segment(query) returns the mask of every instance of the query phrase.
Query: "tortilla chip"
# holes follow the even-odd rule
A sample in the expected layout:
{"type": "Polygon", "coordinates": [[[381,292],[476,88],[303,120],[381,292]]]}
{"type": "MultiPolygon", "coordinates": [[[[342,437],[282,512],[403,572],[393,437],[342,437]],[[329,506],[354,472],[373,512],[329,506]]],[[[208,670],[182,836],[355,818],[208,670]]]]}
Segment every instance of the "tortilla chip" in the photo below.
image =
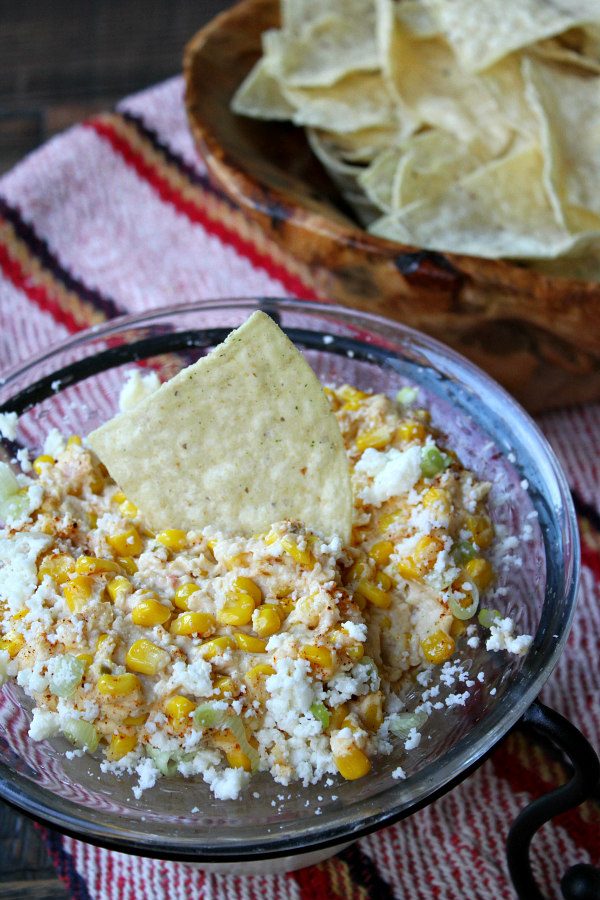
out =
{"type": "Polygon", "coordinates": [[[291,88],[286,84],[282,85],[283,94],[288,101],[296,107],[292,120],[295,124],[329,129],[342,133],[368,128],[389,125],[396,118],[393,99],[379,73],[352,73],[330,87],[322,88],[291,88]]]}
{"type": "Polygon", "coordinates": [[[465,70],[472,72],[482,71],[512,52],[535,42],[555,35],[580,24],[597,20],[599,16],[597,0],[561,0],[555,3],[545,0],[461,0],[423,0],[424,4],[438,23],[440,30],[453,48],[465,70]]]}
{"type": "Polygon", "coordinates": [[[211,525],[229,534],[250,534],[263,531],[276,521],[295,518],[323,536],[339,535],[348,541],[351,526],[352,502],[348,463],[339,427],[319,381],[307,362],[269,316],[257,311],[206,357],[179,373],[131,411],[119,415],[90,434],[87,440],[126,495],[137,505],[153,529],[180,528],[187,530],[211,525]]]}
{"type": "Polygon", "coordinates": [[[480,167],[433,201],[417,202],[397,213],[384,217],[373,224],[370,229],[374,233],[386,238],[431,249],[490,258],[548,258],[572,251],[583,236],[574,236],[556,219],[542,183],[543,156],[538,145],[531,144],[515,151],[509,156],[480,167]]]}
{"type": "Polygon", "coordinates": [[[278,82],[268,69],[263,57],[255,65],[237,90],[231,102],[232,108],[235,113],[255,118],[271,120],[288,120],[294,115],[295,109],[284,96],[278,82]]]}

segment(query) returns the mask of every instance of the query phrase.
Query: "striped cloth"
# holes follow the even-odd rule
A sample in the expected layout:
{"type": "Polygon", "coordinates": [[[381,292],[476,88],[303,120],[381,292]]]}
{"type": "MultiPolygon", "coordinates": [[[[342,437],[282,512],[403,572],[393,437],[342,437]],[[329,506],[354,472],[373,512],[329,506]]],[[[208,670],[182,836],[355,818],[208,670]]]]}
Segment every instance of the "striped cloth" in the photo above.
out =
{"type": "MultiPolygon", "coordinates": [[[[184,115],[181,79],[176,78],[124,101],[115,112],[95,118],[52,140],[0,180],[0,368],[10,366],[75,331],[126,312],[199,299],[250,295],[320,297],[319,287],[301,267],[281,255],[208,180],[205,168],[193,146],[184,115]]],[[[46,830],[42,831],[59,874],[75,899],[134,900],[208,898],[300,900],[304,898],[445,898],[512,898],[503,848],[509,826],[525,803],[567,777],[564,764],[552,749],[515,730],[476,773],[448,795],[404,821],[356,843],[328,862],[287,875],[255,877],[208,875],[180,864],[138,859],[99,849],[46,830]]],[[[578,509],[583,545],[583,571],[581,600],[567,650],[543,692],[543,700],[567,716],[598,745],[600,736],[598,645],[600,632],[598,585],[600,581],[600,406],[547,414],[540,422],[567,471],[578,509]]],[[[597,862],[599,810],[590,802],[541,829],[533,853],[536,874],[547,897],[559,897],[558,881],[566,866],[581,862],[597,862]]]]}

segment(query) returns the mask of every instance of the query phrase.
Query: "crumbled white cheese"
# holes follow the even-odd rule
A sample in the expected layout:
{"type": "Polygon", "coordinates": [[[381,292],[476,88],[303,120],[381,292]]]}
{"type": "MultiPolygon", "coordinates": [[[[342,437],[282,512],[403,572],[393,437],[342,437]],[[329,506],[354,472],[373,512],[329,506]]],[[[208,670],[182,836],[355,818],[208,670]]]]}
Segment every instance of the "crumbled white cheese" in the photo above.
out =
{"type": "Polygon", "coordinates": [[[400,779],[402,780],[406,779],[406,775],[402,767],[398,766],[392,773],[392,778],[396,779],[400,779]]]}
{"type": "Polygon", "coordinates": [[[65,438],[57,428],[52,428],[46,437],[43,447],[44,454],[49,455],[55,458],[64,450],[66,445],[65,438]]]}
{"type": "Polygon", "coordinates": [[[161,385],[158,375],[153,371],[149,371],[147,374],[141,375],[139,369],[131,369],[127,374],[127,380],[120,391],[119,400],[119,410],[123,412],[131,410],[144,399],[154,393],[161,385]]]}
{"type": "Polygon", "coordinates": [[[507,617],[503,619],[495,620],[490,629],[490,636],[486,642],[486,649],[490,651],[506,650],[508,652],[518,656],[525,654],[531,645],[533,638],[529,635],[514,635],[514,623],[512,619],[507,617]]]}
{"type": "Polygon", "coordinates": [[[351,621],[347,621],[341,624],[342,630],[352,639],[361,642],[365,642],[367,639],[367,627],[366,623],[355,623],[351,621]]]}
{"type": "Polygon", "coordinates": [[[459,705],[464,707],[469,696],[469,692],[467,691],[461,694],[450,694],[445,700],[445,704],[448,708],[459,705]]]}
{"type": "Polygon", "coordinates": [[[26,448],[22,448],[17,451],[16,455],[16,459],[20,466],[22,472],[27,473],[31,472],[32,468],[29,456],[28,450],[26,448]]]}
{"type": "Polygon", "coordinates": [[[5,683],[8,677],[8,668],[10,661],[10,657],[7,651],[3,650],[0,650],[0,688],[5,683]]]}
{"type": "Polygon", "coordinates": [[[147,757],[140,761],[135,770],[139,777],[138,784],[132,790],[134,797],[139,800],[144,790],[152,788],[155,784],[160,773],[152,760],[147,757]]]}
{"type": "Polygon", "coordinates": [[[403,451],[392,448],[384,452],[369,448],[365,451],[355,467],[356,473],[363,473],[373,478],[373,484],[362,489],[359,495],[365,502],[377,506],[389,499],[409,492],[414,486],[421,476],[421,449],[420,445],[414,445],[403,451]]]}
{"type": "Polygon", "coordinates": [[[469,637],[467,640],[467,645],[471,648],[476,650],[479,646],[480,640],[479,642],[479,637],[475,635],[476,636],[469,637]]]}
{"type": "Polygon", "coordinates": [[[37,572],[36,561],[39,554],[53,541],[50,536],[39,533],[24,532],[0,538],[0,595],[8,604],[12,614],[18,613],[31,597],[37,586],[37,572]]]}
{"type": "Polygon", "coordinates": [[[17,429],[18,417],[15,412],[9,412],[7,413],[0,413],[0,436],[7,440],[14,441],[17,435],[17,429]]]}
{"type": "Polygon", "coordinates": [[[180,692],[187,693],[197,697],[210,697],[213,693],[213,687],[211,679],[211,664],[204,659],[198,658],[188,665],[180,660],[175,661],[170,678],[166,681],[157,683],[155,687],[155,693],[159,696],[180,692]]]}
{"type": "Polygon", "coordinates": [[[419,732],[414,727],[410,729],[404,745],[405,750],[409,751],[418,747],[421,741],[421,733],[419,732]]]}
{"type": "Polygon", "coordinates": [[[33,715],[28,734],[33,740],[40,741],[56,735],[60,730],[60,719],[58,714],[50,711],[38,709],[33,709],[33,715]]]}
{"type": "Polygon", "coordinates": [[[307,660],[283,658],[275,663],[276,672],[268,677],[265,682],[266,689],[271,695],[266,702],[266,706],[278,728],[282,729],[290,734],[294,733],[298,726],[299,717],[308,713],[315,696],[310,677],[310,665],[307,660]]]}

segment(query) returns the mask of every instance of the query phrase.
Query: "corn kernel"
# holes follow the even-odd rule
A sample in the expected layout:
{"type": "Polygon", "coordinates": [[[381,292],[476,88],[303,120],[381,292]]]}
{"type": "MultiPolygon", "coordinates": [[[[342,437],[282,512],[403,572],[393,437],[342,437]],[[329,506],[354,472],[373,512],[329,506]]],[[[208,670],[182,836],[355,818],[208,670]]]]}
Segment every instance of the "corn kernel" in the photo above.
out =
{"type": "Polygon", "coordinates": [[[273,544],[278,540],[279,540],[280,536],[277,532],[271,531],[264,536],[264,542],[267,546],[271,546],[273,544]]]}
{"type": "Polygon", "coordinates": [[[382,571],[377,571],[375,574],[375,579],[376,583],[382,590],[387,591],[391,590],[393,586],[392,580],[386,572],[382,571]]]}
{"type": "Polygon", "coordinates": [[[135,716],[128,716],[123,720],[123,724],[129,726],[139,726],[143,725],[146,721],[149,716],[145,713],[135,716]]]}
{"type": "Polygon", "coordinates": [[[466,633],[467,629],[470,624],[468,620],[464,620],[453,618],[452,623],[450,629],[450,634],[452,638],[456,640],[466,633]]]}
{"type": "Polygon", "coordinates": [[[494,528],[491,521],[487,515],[472,515],[466,517],[466,526],[472,536],[473,540],[480,549],[484,550],[490,547],[494,538],[494,528]]]}
{"type": "Polygon", "coordinates": [[[396,510],[386,514],[381,517],[378,524],[378,530],[380,534],[383,534],[390,529],[395,522],[400,518],[402,514],[401,510],[396,510]]]}
{"type": "Polygon", "coordinates": [[[29,613],[29,609],[26,605],[20,610],[11,616],[12,620],[16,622],[25,617],[29,613]]]}
{"type": "Polygon", "coordinates": [[[420,576],[420,572],[414,561],[411,557],[407,557],[397,563],[397,569],[400,575],[407,580],[419,580],[420,576]]]}
{"type": "Polygon", "coordinates": [[[78,575],[63,584],[63,594],[66,602],[71,612],[78,612],[82,610],[86,603],[91,597],[93,592],[93,580],[88,576],[82,575],[78,575]]]}
{"type": "Polygon", "coordinates": [[[420,422],[412,420],[407,420],[400,423],[396,430],[396,439],[397,439],[403,442],[420,441],[424,441],[427,435],[427,430],[424,425],[420,422]]]}
{"type": "Polygon", "coordinates": [[[138,513],[138,509],[136,505],[132,502],[128,500],[124,500],[119,506],[119,510],[121,515],[125,518],[132,519],[137,517],[138,513]]]}
{"type": "Polygon", "coordinates": [[[226,697],[235,697],[239,695],[239,687],[232,677],[224,675],[216,678],[213,684],[213,694],[221,698],[226,697]]]}
{"type": "Polygon", "coordinates": [[[70,576],[74,572],[75,560],[70,556],[66,554],[55,554],[44,557],[38,569],[38,575],[40,582],[44,576],[49,576],[57,585],[61,585],[68,581],[70,576]]]}
{"type": "Polygon", "coordinates": [[[169,717],[179,723],[184,723],[189,719],[190,715],[196,708],[196,704],[183,695],[174,695],[165,703],[165,711],[169,717]]]}
{"type": "Polygon", "coordinates": [[[106,755],[111,761],[115,761],[119,760],[134,750],[138,742],[137,735],[133,734],[116,734],[112,736],[109,746],[106,751],[106,755]]]}
{"type": "Polygon", "coordinates": [[[277,609],[270,605],[264,604],[256,609],[252,617],[252,626],[257,635],[261,637],[268,637],[278,632],[281,626],[281,617],[277,609]]]}
{"type": "Polygon", "coordinates": [[[467,562],[464,569],[467,580],[471,582],[482,592],[488,588],[494,579],[494,571],[489,561],[483,558],[474,558],[467,562]]]}
{"type": "Polygon", "coordinates": [[[425,507],[434,509],[440,517],[446,518],[450,515],[451,509],[450,499],[447,492],[443,489],[434,487],[430,487],[423,496],[422,502],[425,507]]]}
{"type": "Polygon", "coordinates": [[[188,602],[190,597],[199,590],[199,586],[193,582],[189,582],[180,586],[175,592],[173,599],[173,604],[181,610],[186,611],[189,609],[188,602]]]}
{"type": "Polygon", "coordinates": [[[132,671],[147,675],[156,675],[159,670],[168,662],[169,656],[167,652],[146,639],[139,639],[133,643],[127,652],[126,657],[126,666],[132,671]]]}
{"type": "Polygon", "coordinates": [[[380,566],[385,566],[389,561],[390,557],[394,550],[394,546],[391,541],[379,541],[373,545],[369,551],[369,556],[380,566]]]}
{"type": "Polygon", "coordinates": [[[343,703],[331,710],[331,716],[329,725],[329,729],[332,731],[339,730],[342,726],[342,722],[345,720],[349,713],[349,708],[347,703],[343,703]]]}
{"type": "Polygon", "coordinates": [[[222,655],[228,650],[234,650],[236,647],[235,643],[231,637],[227,636],[219,636],[221,637],[214,638],[204,643],[200,646],[201,653],[204,659],[209,660],[222,655]]]}
{"type": "Polygon", "coordinates": [[[358,705],[358,711],[361,719],[368,730],[374,732],[378,730],[383,722],[382,694],[378,691],[368,695],[361,700],[358,705]]]}
{"type": "Polygon", "coordinates": [[[254,666],[247,671],[244,677],[244,680],[248,688],[254,695],[261,696],[265,693],[265,687],[264,682],[268,676],[275,674],[275,670],[270,664],[262,663],[254,666]]]}
{"type": "Polygon", "coordinates": [[[344,401],[342,409],[347,410],[354,411],[359,408],[363,400],[369,396],[368,394],[353,387],[348,385],[343,385],[337,392],[338,396],[344,401]]]}
{"type": "Polygon", "coordinates": [[[287,553],[300,565],[305,568],[310,569],[314,568],[316,561],[312,553],[309,549],[300,549],[295,541],[287,535],[281,539],[282,548],[287,553]]]}
{"type": "Polygon", "coordinates": [[[346,753],[340,756],[334,755],[334,762],[342,777],[348,780],[356,780],[366,775],[371,769],[371,764],[367,756],[357,747],[354,746],[346,753]]]}
{"type": "Polygon", "coordinates": [[[115,602],[126,597],[133,592],[133,587],[130,581],[122,575],[118,575],[107,584],[107,591],[112,601],[115,602]]]}
{"type": "Polygon", "coordinates": [[[167,529],[156,535],[156,540],[173,552],[178,552],[184,549],[187,543],[187,532],[180,529],[167,529]]]}
{"type": "Polygon", "coordinates": [[[248,554],[244,552],[234,555],[234,556],[224,560],[224,564],[227,570],[230,571],[237,568],[243,568],[248,565],[248,554]]]}
{"type": "Polygon", "coordinates": [[[96,575],[108,573],[121,573],[121,568],[118,563],[112,560],[105,559],[89,556],[81,555],[75,562],[75,571],[81,575],[96,575]]]}
{"type": "Polygon", "coordinates": [[[241,593],[237,593],[229,596],[221,608],[217,613],[216,620],[222,625],[241,626],[250,624],[255,607],[255,601],[249,594],[241,593]]]}
{"type": "Polygon", "coordinates": [[[261,588],[250,578],[243,576],[239,576],[234,579],[232,587],[235,592],[239,594],[247,594],[251,596],[257,605],[261,603],[263,598],[263,594],[261,588]]]}
{"type": "Polygon", "coordinates": [[[66,445],[67,447],[76,446],[82,446],[82,440],[80,436],[76,434],[72,434],[68,439],[66,445]]]}
{"type": "Polygon", "coordinates": [[[444,548],[443,542],[434,535],[424,535],[417,543],[412,553],[412,557],[418,568],[422,571],[431,569],[434,565],[438,555],[444,548]]]}
{"type": "Polygon", "coordinates": [[[239,649],[249,653],[264,653],[266,650],[266,641],[256,637],[240,632],[233,634],[233,637],[239,649]]]}
{"type": "Polygon", "coordinates": [[[7,652],[10,657],[13,658],[18,654],[25,644],[25,638],[20,633],[13,631],[9,631],[4,638],[0,639],[0,650],[7,652]]]}
{"type": "Polygon", "coordinates": [[[357,642],[347,646],[345,649],[347,656],[354,662],[360,661],[364,655],[364,647],[362,643],[357,642]]]}
{"type": "Polygon", "coordinates": [[[100,694],[111,696],[124,696],[135,692],[141,689],[141,684],[136,674],[125,673],[119,675],[103,674],[98,678],[97,687],[100,694]]]}
{"type": "Polygon", "coordinates": [[[427,661],[439,665],[447,661],[453,655],[455,648],[455,642],[451,636],[440,630],[438,630],[421,641],[421,648],[427,661]]]}
{"type": "Polygon", "coordinates": [[[38,475],[41,475],[44,470],[45,466],[53,465],[55,461],[53,457],[46,454],[42,454],[35,458],[32,464],[33,468],[38,475]]]}
{"type": "Polygon", "coordinates": [[[132,575],[136,574],[138,570],[137,564],[132,556],[126,556],[122,557],[118,557],[117,561],[121,567],[127,574],[132,575]]]}
{"type": "Polygon", "coordinates": [[[187,611],[179,614],[172,622],[170,628],[171,634],[183,636],[200,635],[204,636],[210,634],[215,630],[216,624],[215,618],[212,614],[204,612],[187,611]]]}
{"type": "Polygon", "coordinates": [[[362,579],[367,569],[367,566],[365,560],[358,560],[344,573],[344,583],[347,585],[355,581],[362,579]]]}
{"type": "Polygon", "coordinates": [[[98,638],[96,645],[96,653],[98,653],[106,642],[109,640],[109,635],[103,632],[98,638]]]}
{"type": "Polygon", "coordinates": [[[379,608],[386,609],[390,607],[392,603],[392,596],[373,582],[363,579],[358,584],[356,588],[356,592],[366,598],[370,603],[379,608]]]}
{"type": "Polygon", "coordinates": [[[122,491],[118,490],[111,496],[111,501],[117,504],[121,504],[127,500],[126,494],[122,491]]]}
{"type": "Polygon", "coordinates": [[[133,609],[131,614],[133,623],[138,626],[151,627],[164,624],[171,617],[171,608],[160,603],[156,597],[150,595],[143,598],[133,609]]]}
{"type": "Polygon", "coordinates": [[[143,541],[137,529],[134,526],[124,531],[108,537],[107,540],[118,556],[138,556],[142,553],[143,547],[143,541]]]}
{"type": "Polygon", "coordinates": [[[310,662],[314,666],[327,672],[331,671],[333,664],[333,655],[330,649],[324,646],[310,645],[306,645],[300,649],[300,656],[310,662]]]}
{"type": "Polygon", "coordinates": [[[357,436],[355,441],[357,450],[361,453],[368,448],[382,449],[388,445],[392,438],[392,434],[389,428],[384,427],[363,431],[357,436]]]}
{"type": "Polygon", "coordinates": [[[81,653],[76,656],[76,658],[82,661],[85,665],[86,669],[93,664],[94,658],[92,654],[88,653],[81,653]]]}
{"type": "Polygon", "coordinates": [[[239,747],[234,747],[226,751],[226,758],[229,766],[233,768],[241,768],[248,772],[250,772],[252,768],[251,762],[248,756],[239,747]]]}

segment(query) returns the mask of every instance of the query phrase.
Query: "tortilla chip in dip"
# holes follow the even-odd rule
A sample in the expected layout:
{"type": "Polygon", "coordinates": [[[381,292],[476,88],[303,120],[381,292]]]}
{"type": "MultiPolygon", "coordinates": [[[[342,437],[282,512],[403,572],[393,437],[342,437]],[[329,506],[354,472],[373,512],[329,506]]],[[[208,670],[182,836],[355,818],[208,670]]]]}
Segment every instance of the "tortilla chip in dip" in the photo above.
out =
{"type": "Polygon", "coordinates": [[[210,525],[227,533],[252,534],[268,528],[272,523],[286,519],[298,520],[323,536],[339,535],[346,542],[350,533],[352,500],[347,459],[339,427],[319,380],[301,354],[268,315],[258,311],[207,356],[182,371],[130,411],[120,414],[89,435],[88,442],[120,487],[139,508],[154,529],[177,528],[188,530],[210,525]]]}

